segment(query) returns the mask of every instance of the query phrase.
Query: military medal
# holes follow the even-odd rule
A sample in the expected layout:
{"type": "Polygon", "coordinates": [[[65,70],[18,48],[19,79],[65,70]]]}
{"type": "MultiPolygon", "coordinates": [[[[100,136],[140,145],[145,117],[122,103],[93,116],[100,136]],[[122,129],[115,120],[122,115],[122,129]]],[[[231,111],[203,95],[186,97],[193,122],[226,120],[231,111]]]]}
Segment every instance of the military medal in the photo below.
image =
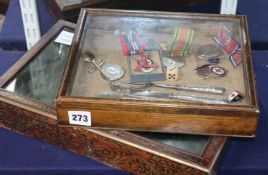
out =
{"type": "Polygon", "coordinates": [[[225,53],[228,54],[229,58],[230,61],[235,68],[239,66],[242,62],[241,48],[238,42],[232,37],[232,33],[231,32],[227,27],[223,27],[223,28],[219,30],[215,36],[213,38],[220,47],[222,47],[225,53]]]}
{"type": "Polygon", "coordinates": [[[168,56],[174,58],[186,57],[188,54],[191,44],[193,40],[194,34],[194,30],[192,29],[180,27],[176,27],[174,33],[172,43],[169,48],[168,52],[168,56]]]}
{"type": "Polygon", "coordinates": [[[111,81],[117,80],[123,77],[124,73],[124,71],[119,65],[115,64],[104,64],[101,69],[101,70],[105,76],[106,77],[111,81]]]}
{"type": "Polygon", "coordinates": [[[211,67],[211,74],[217,77],[221,77],[225,76],[227,71],[226,70],[225,68],[219,66],[213,65],[211,67]]]}
{"type": "Polygon", "coordinates": [[[226,75],[227,71],[226,69],[220,66],[219,66],[212,64],[204,64],[206,65],[199,66],[193,70],[198,74],[196,75],[198,75],[204,78],[205,79],[207,79],[211,77],[212,78],[217,78],[224,77],[226,75]]]}
{"type": "Polygon", "coordinates": [[[93,53],[89,52],[88,52],[81,54],[81,58],[86,62],[91,63],[96,69],[89,70],[90,73],[92,73],[97,70],[101,73],[102,77],[109,81],[112,81],[117,80],[123,77],[124,73],[124,71],[119,65],[113,64],[105,64],[104,60],[100,59],[95,57],[93,53]]]}
{"type": "Polygon", "coordinates": [[[121,35],[120,38],[122,48],[122,52],[123,56],[132,55],[141,55],[143,52],[146,46],[144,42],[141,39],[138,33],[134,31],[130,30],[127,34],[121,35]]]}
{"type": "Polygon", "coordinates": [[[206,65],[199,66],[193,70],[198,74],[196,75],[198,75],[204,78],[205,79],[207,79],[209,74],[210,74],[211,68],[210,64],[204,64],[206,65]]]}
{"type": "Polygon", "coordinates": [[[154,70],[158,69],[159,66],[155,64],[154,63],[152,59],[151,60],[150,55],[132,55],[132,59],[133,58],[137,61],[137,65],[134,69],[134,72],[142,72],[140,71],[147,73],[152,72],[154,70]]]}
{"type": "Polygon", "coordinates": [[[229,102],[238,102],[242,100],[244,96],[242,95],[243,94],[238,91],[236,90],[234,91],[230,94],[228,98],[229,102]]]}

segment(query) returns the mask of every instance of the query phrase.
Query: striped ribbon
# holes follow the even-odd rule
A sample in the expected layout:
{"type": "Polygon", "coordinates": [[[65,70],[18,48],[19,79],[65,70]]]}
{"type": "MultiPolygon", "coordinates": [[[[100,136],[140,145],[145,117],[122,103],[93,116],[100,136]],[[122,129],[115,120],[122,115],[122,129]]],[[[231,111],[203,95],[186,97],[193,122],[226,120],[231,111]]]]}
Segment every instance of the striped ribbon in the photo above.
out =
{"type": "Polygon", "coordinates": [[[145,45],[138,34],[136,32],[132,31],[131,30],[128,34],[122,35],[121,34],[120,39],[122,47],[122,52],[123,56],[132,55],[141,55],[145,47],[145,45]]]}
{"type": "Polygon", "coordinates": [[[223,28],[219,30],[213,38],[220,47],[222,47],[226,54],[227,53],[229,57],[229,59],[230,61],[234,68],[238,67],[242,62],[242,55],[240,46],[238,42],[233,38],[232,39],[232,34],[230,30],[226,27],[224,26],[223,28]]]}
{"type": "Polygon", "coordinates": [[[192,42],[194,34],[194,30],[192,29],[177,27],[176,27],[174,32],[173,41],[171,46],[168,51],[168,56],[171,57],[186,57],[188,54],[188,52],[192,42]]]}

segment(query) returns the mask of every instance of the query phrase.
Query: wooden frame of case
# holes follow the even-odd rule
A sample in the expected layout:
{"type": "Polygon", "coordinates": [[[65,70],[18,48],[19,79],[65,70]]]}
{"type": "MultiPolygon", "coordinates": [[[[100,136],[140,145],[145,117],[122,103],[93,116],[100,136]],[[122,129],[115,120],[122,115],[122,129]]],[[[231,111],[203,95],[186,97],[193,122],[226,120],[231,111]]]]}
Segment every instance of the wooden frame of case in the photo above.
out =
{"type": "MultiPolygon", "coordinates": [[[[129,132],[112,130],[99,130],[74,127],[61,127],[57,126],[57,120],[55,107],[36,101],[24,96],[9,92],[1,88],[0,91],[0,126],[28,136],[37,138],[79,154],[86,156],[107,164],[135,174],[188,174],[200,174],[204,175],[213,173],[215,165],[226,142],[227,138],[223,137],[213,136],[209,137],[206,147],[201,155],[188,152],[129,132]]],[[[40,41],[34,46],[15,64],[0,78],[0,87],[3,87],[11,81],[14,76],[25,66],[64,28],[68,28],[74,30],[75,26],[74,24],[62,21],[60,21],[52,27],[48,33],[44,35],[40,41]]]]}
{"type": "Polygon", "coordinates": [[[75,34],[75,38],[71,49],[68,62],[60,89],[57,101],[58,123],[64,125],[69,125],[68,116],[67,111],[90,111],[92,119],[92,127],[101,127],[121,129],[149,131],[186,133],[191,134],[224,135],[248,137],[254,137],[257,125],[259,109],[258,108],[255,85],[255,78],[252,63],[249,39],[247,25],[247,21],[245,16],[237,16],[202,14],[191,14],[160,12],[130,11],[96,9],[84,9],[81,12],[77,29],[75,34]],[[249,101],[249,105],[228,105],[206,104],[186,102],[173,102],[153,101],[131,100],[100,98],[66,96],[67,88],[68,87],[72,71],[86,19],[87,14],[101,14],[144,17],[168,18],[213,19],[239,19],[242,30],[243,42],[243,48],[245,48],[245,54],[246,64],[243,64],[244,68],[244,75],[249,101]]]}

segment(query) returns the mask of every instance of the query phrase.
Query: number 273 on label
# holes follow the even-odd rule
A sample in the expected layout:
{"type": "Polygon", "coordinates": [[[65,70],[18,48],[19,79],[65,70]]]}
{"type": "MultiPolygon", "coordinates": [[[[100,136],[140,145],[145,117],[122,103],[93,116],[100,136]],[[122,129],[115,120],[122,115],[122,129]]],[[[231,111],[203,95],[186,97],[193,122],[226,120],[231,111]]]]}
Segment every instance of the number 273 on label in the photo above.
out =
{"type": "Polygon", "coordinates": [[[91,112],[79,111],[68,111],[68,116],[70,125],[71,124],[78,125],[87,126],[91,126],[91,112]]]}

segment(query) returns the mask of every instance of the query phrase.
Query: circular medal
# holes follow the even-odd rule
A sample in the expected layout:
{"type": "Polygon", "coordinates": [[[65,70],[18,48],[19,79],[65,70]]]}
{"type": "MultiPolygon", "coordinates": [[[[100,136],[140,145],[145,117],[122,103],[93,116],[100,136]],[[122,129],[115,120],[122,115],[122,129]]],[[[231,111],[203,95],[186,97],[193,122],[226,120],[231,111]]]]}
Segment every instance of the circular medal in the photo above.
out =
{"type": "Polygon", "coordinates": [[[227,72],[225,68],[218,66],[213,65],[212,67],[211,65],[211,73],[212,73],[217,76],[221,77],[225,76],[226,72],[227,72]]]}
{"type": "Polygon", "coordinates": [[[124,70],[119,65],[113,64],[104,64],[101,69],[101,70],[107,79],[111,81],[117,80],[123,77],[124,73],[124,70]]]}
{"type": "Polygon", "coordinates": [[[197,54],[200,59],[205,59],[220,58],[222,55],[223,54],[221,49],[218,47],[212,44],[207,44],[209,45],[204,45],[198,48],[200,49],[197,50],[197,54]]]}

